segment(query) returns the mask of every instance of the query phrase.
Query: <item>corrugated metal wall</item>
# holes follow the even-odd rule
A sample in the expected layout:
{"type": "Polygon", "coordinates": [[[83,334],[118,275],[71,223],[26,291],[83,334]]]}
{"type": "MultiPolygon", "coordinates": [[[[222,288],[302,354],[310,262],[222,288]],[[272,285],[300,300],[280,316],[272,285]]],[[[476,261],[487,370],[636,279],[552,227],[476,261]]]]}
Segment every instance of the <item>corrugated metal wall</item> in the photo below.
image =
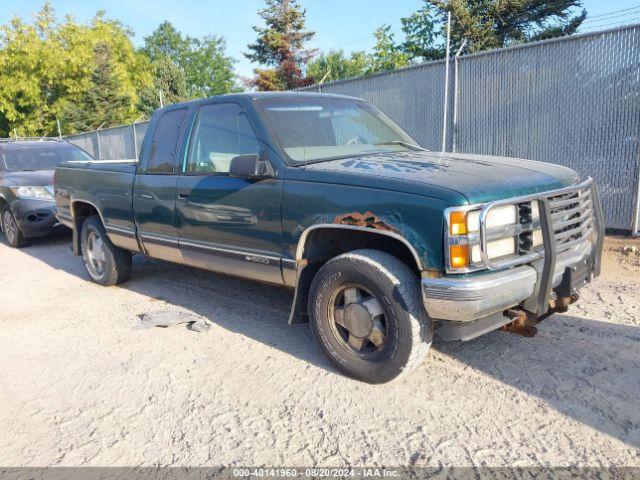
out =
{"type": "MultiPolygon", "coordinates": [[[[455,91],[454,61],[451,61],[447,148],[462,152],[527,158],[566,165],[597,180],[601,192],[607,227],[637,231],[639,178],[640,174],[640,24],[608,31],[553,40],[485,53],[459,57],[458,96],[455,91]],[[457,115],[457,125],[453,126],[454,110],[457,115]]],[[[376,75],[309,87],[305,90],[348,95],[367,99],[380,108],[405,129],[424,147],[440,151],[442,143],[445,63],[441,61],[376,75]]],[[[71,141],[81,146],[99,159],[135,158],[131,126],[69,137],[71,141]]],[[[136,124],[139,151],[146,124],[136,124]]]]}

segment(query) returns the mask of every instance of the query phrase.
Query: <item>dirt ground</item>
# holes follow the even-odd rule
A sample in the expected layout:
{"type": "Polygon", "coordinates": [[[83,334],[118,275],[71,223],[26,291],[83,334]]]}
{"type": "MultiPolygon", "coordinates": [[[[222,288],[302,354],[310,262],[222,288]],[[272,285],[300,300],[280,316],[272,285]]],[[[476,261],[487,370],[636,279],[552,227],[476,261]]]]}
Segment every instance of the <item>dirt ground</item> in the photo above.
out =
{"type": "Polygon", "coordinates": [[[313,342],[307,325],[287,325],[290,291],[137,257],[132,280],[119,287],[103,288],[89,282],[80,259],[70,255],[68,236],[34,242],[33,246],[17,251],[0,244],[0,466],[210,466],[215,465],[366,466],[640,466],[640,241],[623,238],[607,239],[604,275],[583,291],[581,301],[566,314],[553,316],[540,325],[538,337],[529,339],[498,331],[467,343],[435,342],[427,361],[412,374],[388,385],[372,386],[347,379],[336,372],[313,342]],[[175,308],[207,317],[214,324],[208,333],[197,333],[180,326],[168,329],[135,330],[139,314],[175,308]]]}

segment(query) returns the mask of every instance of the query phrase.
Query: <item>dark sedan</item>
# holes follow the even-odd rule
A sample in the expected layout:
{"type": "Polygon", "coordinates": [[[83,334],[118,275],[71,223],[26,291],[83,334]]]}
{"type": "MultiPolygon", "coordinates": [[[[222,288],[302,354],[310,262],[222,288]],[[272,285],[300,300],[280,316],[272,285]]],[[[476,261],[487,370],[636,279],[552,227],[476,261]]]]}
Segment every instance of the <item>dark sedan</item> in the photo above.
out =
{"type": "Polygon", "coordinates": [[[55,166],[64,161],[84,161],[92,159],[84,150],[67,142],[55,139],[23,140],[8,139],[0,141],[0,228],[11,246],[17,248],[24,246],[29,239],[46,235],[61,227],[55,216],[55,203],[53,193],[53,177],[55,166]]]}

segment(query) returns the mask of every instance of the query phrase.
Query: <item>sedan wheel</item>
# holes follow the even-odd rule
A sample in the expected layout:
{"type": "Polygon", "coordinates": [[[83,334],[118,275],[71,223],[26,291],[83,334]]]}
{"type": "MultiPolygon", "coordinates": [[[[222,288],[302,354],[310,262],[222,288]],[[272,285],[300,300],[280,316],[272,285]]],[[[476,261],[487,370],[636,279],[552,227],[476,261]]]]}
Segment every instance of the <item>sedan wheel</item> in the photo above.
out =
{"type": "Polygon", "coordinates": [[[25,244],[25,240],[8,206],[1,212],[0,222],[5,236],[9,245],[15,248],[20,248],[25,244]]]}

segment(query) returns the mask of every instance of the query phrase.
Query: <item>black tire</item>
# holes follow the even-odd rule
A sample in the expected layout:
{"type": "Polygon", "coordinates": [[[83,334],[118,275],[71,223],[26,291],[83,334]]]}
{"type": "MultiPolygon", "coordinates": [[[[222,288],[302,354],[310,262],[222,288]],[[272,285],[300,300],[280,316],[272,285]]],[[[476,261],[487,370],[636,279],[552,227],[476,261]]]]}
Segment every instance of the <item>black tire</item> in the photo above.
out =
{"type": "Polygon", "coordinates": [[[423,306],[419,278],[399,259],[382,251],[363,249],[340,255],[328,261],[317,273],[310,288],[308,308],[312,330],[316,339],[329,358],[341,372],[356,379],[375,384],[387,382],[412,370],[422,362],[430,347],[433,335],[432,323],[423,306]],[[379,333],[374,342],[374,329],[379,333]],[[356,311],[367,312],[364,317],[356,311]],[[340,322],[335,320],[340,312],[340,322]],[[354,326],[354,317],[356,322],[364,322],[354,326]],[[353,334],[354,340],[355,347],[351,344],[353,334]],[[368,330],[368,337],[363,337],[368,330]]]}
{"type": "Polygon", "coordinates": [[[27,245],[27,241],[20,230],[14,217],[8,205],[2,208],[0,222],[2,226],[2,230],[9,245],[14,248],[20,248],[27,245]]]}
{"type": "Polygon", "coordinates": [[[131,253],[113,245],[107,235],[99,216],[91,216],[85,220],[82,226],[81,237],[82,254],[87,272],[94,282],[104,286],[111,286],[119,284],[130,278],[132,259],[131,253]]]}

